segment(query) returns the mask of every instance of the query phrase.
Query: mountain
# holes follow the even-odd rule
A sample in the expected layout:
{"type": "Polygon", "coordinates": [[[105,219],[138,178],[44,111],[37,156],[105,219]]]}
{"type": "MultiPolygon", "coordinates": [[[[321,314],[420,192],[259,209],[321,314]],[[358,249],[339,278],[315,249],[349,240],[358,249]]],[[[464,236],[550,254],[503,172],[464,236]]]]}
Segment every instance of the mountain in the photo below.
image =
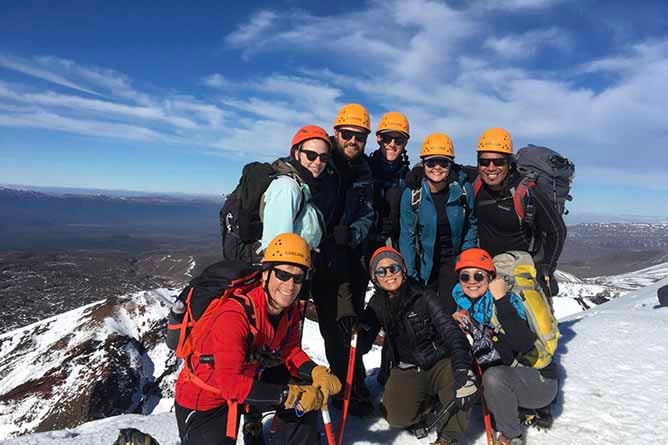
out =
{"type": "MultiPolygon", "coordinates": [[[[665,356],[668,351],[665,341],[668,336],[668,308],[657,306],[656,289],[668,283],[666,279],[660,282],[632,292],[606,304],[561,320],[560,325],[562,337],[557,358],[561,376],[560,391],[553,412],[555,419],[552,429],[547,433],[531,429],[527,432],[529,443],[536,445],[621,443],[630,445],[668,443],[668,426],[663,409],[668,403],[668,371],[665,366],[665,356]]],[[[120,415],[61,430],[28,435],[4,441],[8,445],[52,445],[66,442],[70,445],[107,445],[113,442],[121,428],[134,427],[153,435],[161,445],[175,445],[179,443],[174,414],[168,411],[170,403],[164,402],[148,416],[132,414],[120,415]]],[[[367,419],[348,418],[344,443],[405,445],[420,443],[406,431],[389,429],[386,422],[377,415],[367,419]]],[[[139,317],[143,322],[138,323],[112,311],[111,320],[104,323],[105,333],[115,336],[123,332],[133,338],[146,337],[149,317],[139,317]]],[[[304,333],[304,343],[308,353],[318,361],[323,361],[324,349],[316,325],[308,321],[304,333]]],[[[467,433],[461,439],[464,444],[486,445],[479,406],[474,409],[467,433]]],[[[51,319],[51,325],[36,329],[41,337],[33,339],[36,347],[45,352],[45,346],[56,341],[56,322],[61,336],[72,331],[51,319]]],[[[373,377],[380,361],[380,350],[375,348],[364,357],[370,376],[366,379],[377,402],[380,390],[373,377]]],[[[58,404],[42,396],[40,404],[33,400],[41,395],[30,394],[26,397],[36,413],[59,411],[58,404]]],[[[19,419],[6,404],[4,395],[0,407],[3,421],[0,430],[7,438],[10,422],[19,419]]],[[[79,319],[92,308],[83,309],[68,316],[69,323],[79,319]]],[[[158,293],[144,296],[147,304],[152,297],[159,308],[163,294],[158,293]]],[[[85,376],[80,366],[71,363],[70,368],[85,376]]],[[[7,346],[3,343],[0,363],[4,363],[7,346]]],[[[147,354],[156,365],[160,353],[147,354]]],[[[38,361],[36,365],[42,374],[47,365],[38,361]]],[[[90,355],[100,363],[104,353],[90,355]]],[[[51,385],[51,393],[57,397],[61,392],[51,385]]],[[[333,421],[337,423],[338,411],[332,410],[333,421]]],[[[80,332],[77,337],[82,339],[90,334],[80,332]]],[[[269,427],[270,415],[265,422],[266,432],[269,427]]],[[[3,384],[8,377],[3,367],[3,384]]],[[[434,441],[433,433],[424,443],[434,441]]],[[[20,409],[24,416],[28,410],[20,409]]],[[[26,337],[19,342],[29,342],[26,337]]]]}

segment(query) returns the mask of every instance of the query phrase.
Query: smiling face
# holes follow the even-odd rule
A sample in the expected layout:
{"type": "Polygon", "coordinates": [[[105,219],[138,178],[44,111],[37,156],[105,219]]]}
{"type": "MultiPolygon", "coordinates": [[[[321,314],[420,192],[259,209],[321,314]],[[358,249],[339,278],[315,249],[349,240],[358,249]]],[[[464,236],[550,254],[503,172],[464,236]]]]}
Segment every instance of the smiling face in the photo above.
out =
{"type": "MultiPolygon", "coordinates": [[[[319,155],[329,152],[329,145],[324,141],[320,139],[311,139],[304,142],[301,148],[297,153],[299,163],[308,170],[310,171],[314,178],[316,178],[325,170],[327,163],[322,161],[321,157],[319,156],[312,161],[308,157],[308,152],[314,152],[319,155]]],[[[314,155],[310,154],[311,158],[314,155]]]]}
{"type": "Polygon", "coordinates": [[[377,139],[380,149],[382,155],[386,161],[391,162],[395,161],[401,154],[405,147],[407,142],[406,135],[400,132],[389,131],[377,135],[377,139]]]}
{"type": "Polygon", "coordinates": [[[278,314],[284,309],[290,306],[294,301],[302,288],[302,284],[297,284],[291,276],[287,281],[283,281],[277,278],[275,268],[293,275],[297,275],[304,274],[304,270],[299,266],[288,264],[278,264],[269,269],[263,271],[263,282],[267,283],[267,290],[269,294],[267,298],[268,309],[270,313],[274,315],[278,314]]]}
{"type": "Polygon", "coordinates": [[[452,164],[452,159],[445,157],[439,157],[434,156],[430,157],[426,157],[423,161],[425,176],[431,183],[441,183],[447,179],[452,164]]]}
{"type": "Polygon", "coordinates": [[[463,268],[458,272],[459,282],[464,293],[466,295],[470,298],[475,299],[479,298],[485,294],[489,286],[489,272],[478,268],[468,267],[470,268],[463,268]],[[468,277],[468,281],[462,281],[462,275],[468,277]],[[476,279],[481,277],[484,278],[480,281],[476,281],[476,279]]]}
{"type": "MultiPolygon", "coordinates": [[[[378,275],[374,271],[374,275],[379,287],[388,292],[395,292],[401,287],[404,281],[404,276],[402,271],[400,270],[393,274],[388,269],[383,277],[378,275]]],[[[397,263],[393,258],[382,258],[376,266],[376,271],[380,268],[385,268],[397,263]]]]}
{"type": "Polygon", "coordinates": [[[354,126],[340,126],[335,129],[335,139],[338,149],[342,153],[349,159],[354,159],[364,153],[365,146],[368,134],[367,130],[363,128],[354,126]],[[351,136],[346,140],[343,136],[351,136]]]}
{"type": "Polygon", "coordinates": [[[499,190],[509,171],[508,158],[504,155],[500,153],[490,152],[480,152],[478,158],[478,172],[483,182],[493,190],[499,190]],[[493,160],[498,160],[499,165],[493,160]],[[483,163],[489,163],[488,165],[483,165],[483,163]]]}

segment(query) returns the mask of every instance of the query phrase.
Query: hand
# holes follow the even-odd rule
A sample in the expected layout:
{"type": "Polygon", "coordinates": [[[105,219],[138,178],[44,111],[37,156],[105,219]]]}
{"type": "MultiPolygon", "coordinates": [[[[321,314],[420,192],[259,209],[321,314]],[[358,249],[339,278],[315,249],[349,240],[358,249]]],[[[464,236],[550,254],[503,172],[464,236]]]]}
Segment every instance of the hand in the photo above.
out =
{"type": "Polygon", "coordinates": [[[457,323],[459,324],[460,328],[461,328],[467,331],[469,330],[470,323],[470,319],[468,314],[465,310],[461,310],[456,312],[452,314],[452,316],[457,323]]]}
{"type": "Polygon", "coordinates": [[[330,395],[338,394],[342,390],[342,385],[338,377],[332,374],[329,368],[322,366],[317,366],[311,371],[311,375],[314,387],[319,388],[323,395],[326,404],[326,402],[330,395]]]}
{"type": "Polygon", "coordinates": [[[337,245],[342,246],[346,246],[350,244],[351,238],[351,234],[350,229],[346,226],[342,225],[334,226],[333,232],[333,236],[337,245]]]}
{"type": "Polygon", "coordinates": [[[320,389],[312,385],[298,385],[290,384],[288,387],[288,394],[286,399],[282,405],[287,409],[293,409],[296,408],[304,413],[321,409],[325,400],[320,389]]]}
{"type": "Polygon", "coordinates": [[[508,292],[508,288],[507,284],[503,278],[498,276],[492,280],[489,285],[489,290],[495,300],[499,300],[505,297],[508,292]]]}
{"type": "Polygon", "coordinates": [[[543,278],[547,285],[546,287],[548,288],[550,293],[549,297],[554,297],[558,295],[559,293],[559,288],[558,281],[555,279],[553,274],[546,274],[543,278]]]}
{"type": "Polygon", "coordinates": [[[412,170],[406,176],[405,180],[407,187],[413,190],[419,189],[422,185],[422,181],[424,177],[424,168],[421,164],[417,164],[419,165],[414,166],[412,170]]]}
{"type": "Polygon", "coordinates": [[[472,370],[461,369],[454,372],[455,394],[455,405],[461,410],[467,410],[477,398],[477,388],[475,376],[472,370]]]}
{"type": "Polygon", "coordinates": [[[339,329],[344,337],[348,342],[350,338],[354,327],[358,321],[358,317],[353,315],[347,315],[349,316],[344,316],[340,318],[337,322],[339,329]]]}

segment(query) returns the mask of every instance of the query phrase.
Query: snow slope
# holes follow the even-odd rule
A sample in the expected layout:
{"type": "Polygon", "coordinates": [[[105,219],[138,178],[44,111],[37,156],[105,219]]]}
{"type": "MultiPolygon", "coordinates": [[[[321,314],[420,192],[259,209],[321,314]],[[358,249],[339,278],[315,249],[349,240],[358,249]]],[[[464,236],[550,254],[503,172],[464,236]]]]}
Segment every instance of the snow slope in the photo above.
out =
{"type": "MultiPolygon", "coordinates": [[[[561,372],[561,388],[555,410],[554,427],[547,433],[532,429],[528,431],[528,442],[535,445],[570,444],[668,444],[668,422],[664,410],[668,403],[668,371],[666,367],[666,356],[668,352],[668,309],[657,306],[656,289],[668,283],[668,278],[657,283],[561,321],[560,328],[563,335],[558,358],[561,372]]],[[[38,444],[107,445],[114,441],[120,428],[135,427],[151,434],[163,445],[179,444],[173,413],[167,412],[148,416],[123,415],[88,423],[73,429],[33,434],[2,442],[8,445],[38,444]]],[[[369,420],[351,419],[346,427],[345,444],[429,444],[435,437],[418,441],[407,432],[390,429],[385,421],[378,417],[369,420]]],[[[317,326],[309,322],[304,331],[304,346],[317,361],[324,361],[324,350],[317,326]]],[[[480,414],[476,412],[461,443],[485,445],[480,414]]],[[[373,394],[378,398],[380,390],[373,376],[380,360],[377,348],[365,357],[373,394]]],[[[333,409],[332,415],[335,419],[338,413],[333,409]]]]}

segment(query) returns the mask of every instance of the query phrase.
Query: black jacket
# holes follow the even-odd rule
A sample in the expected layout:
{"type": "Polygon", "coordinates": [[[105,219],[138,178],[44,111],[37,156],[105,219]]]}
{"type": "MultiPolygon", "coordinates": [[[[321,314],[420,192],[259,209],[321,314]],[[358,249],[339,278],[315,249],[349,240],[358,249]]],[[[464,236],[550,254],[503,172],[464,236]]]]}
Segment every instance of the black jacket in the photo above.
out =
{"type": "Polygon", "coordinates": [[[402,192],[406,186],[405,179],[409,171],[409,162],[404,150],[400,158],[391,163],[386,162],[379,148],[367,158],[373,176],[374,188],[373,204],[377,217],[376,222],[370,234],[370,238],[374,246],[383,245],[387,238],[391,238],[395,247],[397,246],[400,232],[400,205],[402,192]]]}
{"type": "Polygon", "coordinates": [[[423,369],[429,369],[443,358],[451,358],[453,369],[470,369],[472,362],[468,341],[451,316],[447,314],[434,291],[409,280],[402,287],[398,296],[399,300],[392,311],[387,292],[378,289],[360,317],[360,348],[363,354],[368,352],[381,328],[385,329],[385,340],[389,344],[392,366],[396,366],[399,362],[408,360],[423,369]],[[402,356],[401,351],[410,351],[408,358],[402,356]]]}
{"type": "Polygon", "coordinates": [[[566,239],[567,229],[560,214],[545,196],[534,187],[529,189],[525,202],[530,202],[535,208],[535,214],[533,224],[520,223],[513,204],[513,197],[510,190],[523,179],[516,173],[512,173],[501,191],[497,192],[490,191],[484,183],[476,195],[475,202],[475,210],[478,217],[478,234],[480,242],[480,247],[486,250],[493,256],[506,251],[515,250],[529,251],[532,255],[538,269],[544,274],[553,274],[566,239]],[[530,249],[531,237],[535,237],[535,245],[530,249]]]}

